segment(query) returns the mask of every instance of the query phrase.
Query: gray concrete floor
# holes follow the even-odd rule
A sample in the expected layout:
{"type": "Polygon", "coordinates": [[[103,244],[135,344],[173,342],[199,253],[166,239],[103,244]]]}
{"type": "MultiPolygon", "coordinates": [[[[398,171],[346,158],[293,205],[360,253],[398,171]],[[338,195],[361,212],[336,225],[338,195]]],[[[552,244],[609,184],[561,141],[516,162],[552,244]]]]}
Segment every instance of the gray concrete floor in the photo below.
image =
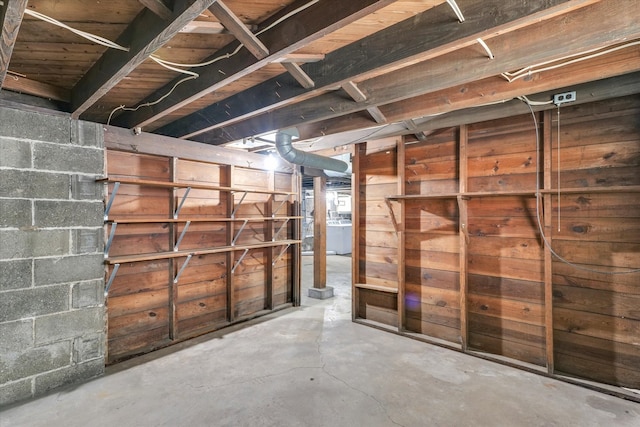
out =
{"type": "MultiPolygon", "coordinates": [[[[350,257],[328,257],[328,284],[335,287],[336,297],[322,301],[302,298],[303,305],[262,319],[152,353],[110,368],[105,376],[5,410],[0,415],[0,426],[116,426],[537,426],[640,426],[640,405],[579,387],[381,331],[351,322],[350,283],[350,257]]],[[[303,279],[312,280],[312,257],[303,257],[303,279]]]]}

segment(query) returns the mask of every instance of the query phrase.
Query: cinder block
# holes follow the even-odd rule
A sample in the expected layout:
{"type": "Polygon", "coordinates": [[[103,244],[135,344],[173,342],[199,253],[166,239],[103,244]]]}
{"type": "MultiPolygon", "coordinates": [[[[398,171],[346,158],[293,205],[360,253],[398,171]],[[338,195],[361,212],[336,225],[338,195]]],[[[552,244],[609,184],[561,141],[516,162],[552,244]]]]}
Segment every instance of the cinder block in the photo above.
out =
{"type": "Polygon", "coordinates": [[[0,323],[0,338],[0,353],[13,352],[20,352],[33,346],[34,342],[33,337],[33,319],[26,320],[21,320],[5,323],[0,323]]]}
{"type": "Polygon", "coordinates": [[[34,204],[35,216],[35,226],[40,227],[98,227],[102,225],[104,221],[104,211],[102,202],[53,201],[47,200],[36,200],[34,204]]]}
{"type": "Polygon", "coordinates": [[[76,145],[100,148],[104,148],[104,133],[103,126],[100,124],[83,121],[74,121],[71,131],[71,142],[76,145]]]}
{"type": "Polygon", "coordinates": [[[0,292],[6,290],[26,288],[32,286],[32,261],[29,259],[24,259],[22,260],[7,260],[0,261],[0,292]]]}
{"type": "Polygon", "coordinates": [[[8,169],[0,169],[0,197],[34,198],[53,199],[69,199],[70,179],[69,175],[63,174],[47,173],[35,171],[27,171],[8,169]]]}
{"type": "Polygon", "coordinates": [[[39,317],[35,319],[35,341],[36,345],[44,343],[53,342],[65,339],[89,335],[103,332],[105,325],[105,311],[104,307],[93,307],[39,317]]]}
{"type": "Polygon", "coordinates": [[[73,287],[72,294],[72,304],[73,308],[82,308],[103,305],[105,301],[104,292],[104,280],[94,280],[89,282],[76,283],[73,287]]]}
{"type": "Polygon", "coordinates": [[[104,199],[105,185],[103,182],[96,182],[96,178],[82,175],[73,175],[71,181],[71,192],[73,200],[92,200],[101,201],[104,199]]]}
{"type": "Polygon", "coordinates": [[[58,286],[53,286],[15,290],[3,292],[0,296],[0,322],[5,322],[22,319],[29,317],[37,316],[61,312],[69,309],[69,298],[70,290],[69,286],[63,285],[58,286]]]}
{"type": "Polygon", "coordinates": [[[105,340],[103,334],[89,337],[79,337],[73,340],[73,359],[74,363],[79,363],[105,356],[104,355],[105,340]]]}
{"type": "Polygon", "coordinates": [[[75,282],[99,279],[103,279],[104,275],[104,257],[101,253],[91,255],[83,255],[57,258],[37,259],[34,262],[34,278],[36,286],[47,285],[57,283],[62,283],[75,282]]]}
{"type": "Polygon", "coordinates": [[[102,175],[104,171],[104,151],[97,149],[55,144],[34,143],[33,148],[34,168],[39,169],[57,171],[77,172],[102,175]]]}
{"type": "Polygon", "coordinates": [[[61,255],[68,254],[70,249],[70,234],[69,230],[47,230],[30,229],[26,230],[0,230],[0,259],[24,258],[61,255]]]}
{"type": "Polygon", "coordinates": [[[32,397],[32,387],[33,379],[29,378],[0,386],[0,407],[8,404],[17,402],[32,397]]]}
{"type": "Polygon", "coordinates": [[[0,108],[0,134],[4,136],[29,140],[46,141],[54,141],[68,144],[70,141],[70,118],[12,109],[8,108],[0,108]]]}
{"type": "Polygon", "coordinates": [[[35,378],[35,391],[34,396],[39,396],[55,388],[87,380],[104,374],[104,361],[102,358],[75,365],[62,369],[40,375],[35,378]]]}
{"type": "Polygon", "coordinates": [[[0,137],[0,167],[27,168],[31,168],[31,144],[28,142],[0,137]]]}
{"type": "Polygon", "coordinates": [[[64,341],[48,345],[33,348],[21,353],[0,353],[0,384],[24,378],[70,365],[71,361],[71,341],[64,341]]]}
{"type": "Polygon", "coordinates": [[[104,229],[102,227],[94,229],[78,229],[72,230],[72,245],[73,253],[78,255],[85,254],[92,254],[104,251],[104,246],[103,239],[104,229]]]}
{"type": "Polygon", "coordinates": [[[31,207],[32,203],[30,200],[20,199],[0,199],[0,227],[26,227],[31,226],[31,221],[32,217],[31,212],[31,207]]]}

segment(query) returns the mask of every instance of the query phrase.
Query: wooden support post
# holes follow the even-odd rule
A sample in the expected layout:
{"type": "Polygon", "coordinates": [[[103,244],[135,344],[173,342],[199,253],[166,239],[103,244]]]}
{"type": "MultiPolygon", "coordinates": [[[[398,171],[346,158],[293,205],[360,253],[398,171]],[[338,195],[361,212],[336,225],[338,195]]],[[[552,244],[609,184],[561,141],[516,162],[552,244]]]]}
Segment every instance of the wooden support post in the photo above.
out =
{"type": "MultiPolygon", "coordinates": [[[[169,338],[175,341],[178,337],[177,318],[177,296],[178,284],[174,283],[178,272],[177,267],[178,264],[176,259],[169,259],[169,265],[170,271],[168,280],[169,280],[168,288],[169,296],[168,300],[169,306],[169,338]]],[[[169,251],[175,250],[177,242],[177,223],[168,223],[169,227],[169,251]]],[[[173,188],[168,190],[170,194],[169,207],[169,211],[172,215],[176,211],[178,195],[178,188],[173,188]]],[[[177,157],[172,157],[170,161],[170,176],[171,182],[176,182],[177,157]]]]}
{"type": "Polygon", "coordinates": [[[326,287],[326,216],[327,211],[326,200],[326,177],[314,177],[313,181],[314,185],[314,285],[312,287],[322,289],[326,287]]]}
{"type": "MultiPolygon", "coordinates": [[[[267,309],[273,310],[274,306],[274,295],[275,287],[273,286],[274,278],[274,268],[273,263],[274,259],[274,250],[279,250],[279,248],[269,247],[271,248],[265,248],[266,252],[265,263],[265,275],[266,299],[265,304],[267,309]]],[[[269,242],[273,241],[274,235],[274,221],[270,220],[263,221],[264,241],[269,242]]],[[[264,208],[264,216],[267,218],[271,218],[273,214],[275,195],[269,195],[264,208]]],[[[275,173],[270,170],[268,180],[268,188],[271,192],[275,190],[275,173]]]]}
{"type": "MultiPolygon", "coordinates": [[[[400,211],[397,220],[397,283],[398,289],[397,299],[398,321],[398,330],[401,332],[405,330],[406,321],[405,304],[405,201],[400,201],[399,205],[400,211]]],[[[397,187],[399,195],[405,195],[405,142],[404,137],[399,137],[397,143],[397,187]]]]}
{"type": "MultiPolygon", "coordinates": [[[[468,223],[467,200],[458,195],[459,221],[459,278],[460,282],[459,286],[460,290],[460,327],[461,347],[463,351],[467,351],[468,347],[469,332],[467,300],[468,285],[467,281],[468,277],[467,271],[468,261],[468,223]]],[[[467,190],[467,157],[468,129],[466,125],[459,126],[459,192],[464,194],[467,190]]]]}
{"type": "Polygon", "coordinates": [[[352,161],[352,177],[351,181],[352,199],[352,320],[358,319],[359,295],[359,291],[355,284],[360,283],[360,268],[359,264],[360,258],[360,211],[359,207],[360,199],[360,176],[361,158],[366,148],[366,142],[356,145],[353,152],[352,161]]]}
{"type": "MultiPolygon", "coordinates": [[[[297,244],[292,249],[292,301],[294,306],[299,306],[301,301],[301,283],[302,249],[301,244],[297,244]]],[[[298,168],[292,176],[293,183],[292,187],[296,193],[292,206],[292,211],[289,213],[294,216],[300,217],[301,213],[300,199],[302,196],[302,178],[298,168]]],[[[293,234],[292,238],[295,240],[302,241],[302,235],[301,218],[293,219],[293,234]]]]}
{"type": "MultiPolygon", "coordinates": [[[[544,247],[544,270],[545,332],[546,358],[548,373],[553,375],[554,371],[554,349],[553,326],[553,298],[552,267],[552,255],[549,247],[542,241],[541,243],[544,247]]],[[[544,170],[543,174],[544,184],[544,189],[548,190],[552,188],[552,160],[551,156],[552,152],[552,110],[548,110],[544,112],[543,121],[543,162],[544,170]]],[[[548,241],[551,242],[552,226],[552,193],[545,193],[543,201],[543,210],[544,232],[548,241]]],[[[540,203],[540,196],[536,195],[536,203],[540,203]]],[[[538,175],[535,179],[541,179],[538,175]]],[[[558,182],[556,186],[561,185],[558,182]]]]}
{"type": "MultiPolygon", "coordinates": [[[[226,278],[227,300],[227,318],[229,322],[233,322],[235,319],[235,306],[234,279],[233,268],[235,260],[234,251],[229,251],[226,255],[226,278]]],[[[227,217],[230,217],[234,211],[234,193],[230,191],[225,192],[220,192],[221,201],[225,194],[226,196],[226,211],[227,217]]],[[[226,245],[230,246],[233,240],[235,221],[228,221],[226,228],[226,245]]],[[[225,168],[226,176],[224,185],[232,187],[233,185],[234,166],[230,165],[225,168]]]]}

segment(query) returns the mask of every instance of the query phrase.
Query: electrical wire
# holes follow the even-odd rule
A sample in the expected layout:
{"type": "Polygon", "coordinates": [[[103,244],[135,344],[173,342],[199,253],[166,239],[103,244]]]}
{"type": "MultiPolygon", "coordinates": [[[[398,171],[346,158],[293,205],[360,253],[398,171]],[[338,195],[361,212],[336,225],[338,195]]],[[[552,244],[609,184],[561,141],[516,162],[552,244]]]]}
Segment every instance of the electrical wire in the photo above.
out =
{"type": "Polygon", "coordinates": [[[586,60],[594,58],[633,46],[640,45],[640,41],[635,41],[603,50],[603,48],[598,48],[585,51],[575,54],[529,66],[512,73],[508,72],[502,73],[501,76],[511,83],[511,82],[532,74],[552,70],[586,60]],[[537,69],[538,67],[576,57],[578,58],[558,64],[543,68],[537,69]],[[597,52],[590,55],[581,56],[592,52],[597,52]]]}
{"type": "Polygon", "coordinates": [[[447,0],[447,2],[453,10],[457,17],[460,22],[460,23],[464,23],[465,19],[462,13],[455,0],[447,0]]]}
{"type": "Polygon", "coordinates": [[[536,218],[538,227],[542,240],[551,253],[560,261],[576,269],[599,274],[612,275],[632,274],[640,272],[640,268],[633,268],[623,271],[606,271],[589,268],[569,261],[560,255],[555,251],[545,235],[540,216],[540,205],[542,201],[540,189],[541,185],[540,184],[540,137],[538,121],[532,106],[525,99],[521,99],[528,107],[533,118],[536,136],[536,190],[535,194],[536,198],[536,218]]]}
{"type": "Polygon", "coordinates": [[[129,48],[120,45],[107,39],[69,26],[55,19],[41,13],[29,9],[25,9],[24,14],[28,15],[46,22],[68,30],[75,34],[94,42],[94,43],[111,48],[128,52],[129,48]]]}
{"type": "Polygon", "coordinates": [[[489,58],[489,59],[493,60],[495,58],[492,52],[488,46],[484,41],[482,38],[477,38],[476,41],[483,47],[489,58]]]}
{"type": "MultiPolygon", "coordinates": [[[[207,66],[224,59],[228,59],[237,54],[245,45],[239,44],[237,48],[233,51],[204,62],[190,64],[188,63],[178,63],[163,59],[156,55],[152,54],[148,57],[161,66],[169,70],[183,74],[187,74],[189,76],[176,82],[168,92],[156,100],[140,104],[135,107],[128,107],[121,105],[113,109],[109,115],[107,122],[109,125],[114,113],[121,110],[126,111],[135,111],[143,107],[147,107],[155,105],[161,102],[173,93],[178,86],[186,81],[198,78],[200,74],[183,68],[194,68],[207,66]]],[[[129,48],[120,45],[107,39],[72,27],[44,14],[26,9],[25,14],[68,30],[73,33],[97,44],[111,48],[128,52],[129,48]]],[[[256,33],[255,36],[260,35],[276,26],[282,22],[310,7],[321,0],[311,0],[311,1],[288,13],[256,33]]]]}

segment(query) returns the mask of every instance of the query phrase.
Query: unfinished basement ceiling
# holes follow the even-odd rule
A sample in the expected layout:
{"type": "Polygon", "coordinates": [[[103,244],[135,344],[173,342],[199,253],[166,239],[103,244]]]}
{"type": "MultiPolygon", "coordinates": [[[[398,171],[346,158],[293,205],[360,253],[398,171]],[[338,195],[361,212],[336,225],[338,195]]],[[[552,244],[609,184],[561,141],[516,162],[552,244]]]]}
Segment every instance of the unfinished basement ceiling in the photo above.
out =
{"type": "Polygon", "coordinates": [[[5,0],[2,11],[3,35],[0,45],[0,101],[32,104],[71,113],[71,117],[219,145],[254,137],[293,126],[298,127],[303,140],[312,141],[338,133],[360,131],[317,144],[301,144],[301,148],[311,151],[356,141],[371,135],[413,133],[424,139],[434,117],[446,125],[443,115],[524,95],[547,102],[552,91],[596,81],[589,88],[606,94],[612,83],[610,79],[626,75],[627,80],[617,83],[615,96],[640,92],[637,73],[640,68],[640,15],[634,2],[623,0],[535,0],[529,1],[477,0],[334,1],[326,0],[281,1],[145,0],[86,1],[68,0],[5,0]],[[44,14],[72,28],[116,42],[126,50],[105,47],[45,20],[44,14]]]}

